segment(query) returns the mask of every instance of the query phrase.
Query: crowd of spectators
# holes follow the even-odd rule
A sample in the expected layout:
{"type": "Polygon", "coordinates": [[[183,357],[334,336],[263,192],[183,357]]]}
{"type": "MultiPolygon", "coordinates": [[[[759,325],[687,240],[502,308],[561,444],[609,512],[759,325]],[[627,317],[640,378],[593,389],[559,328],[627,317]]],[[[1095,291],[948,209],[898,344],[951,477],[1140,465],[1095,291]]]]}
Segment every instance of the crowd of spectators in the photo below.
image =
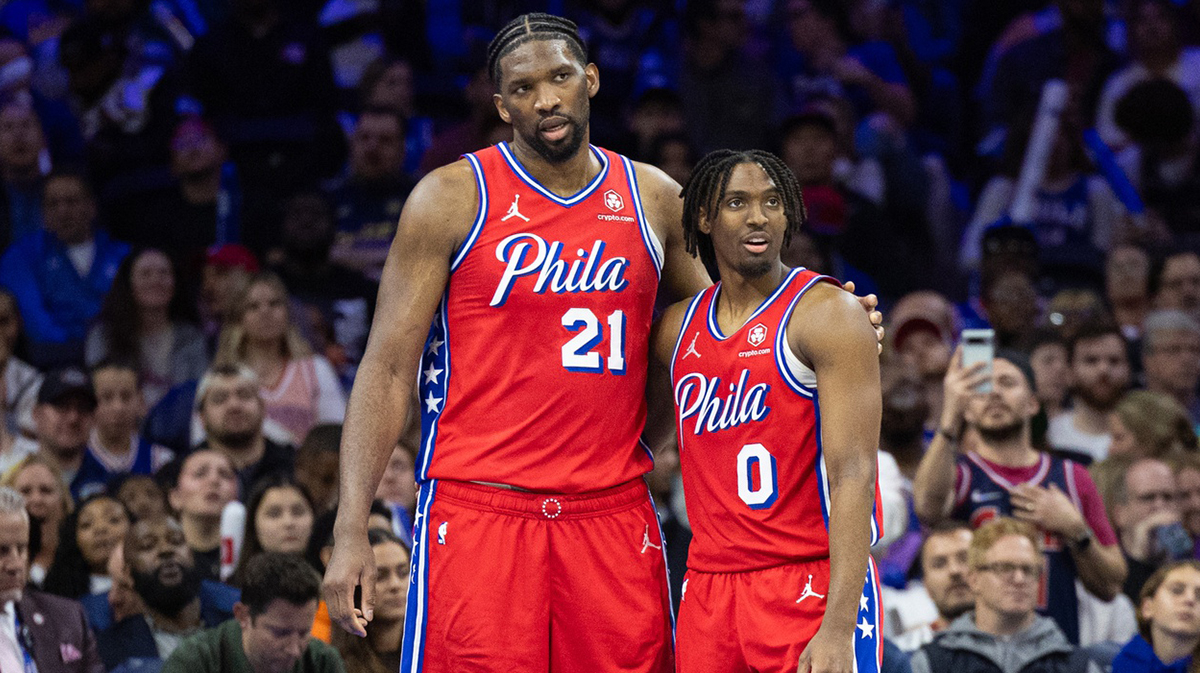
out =
{"type": "MultiPolygon", "coordinates": [[[[494,108],[484,49],[497,28],[523,11],[551,11],[576,20],[602,81],[590,110],[591,142],[658,166],[682,184],[702,153],[722,147],[771,149],[801,181],[808,220],[783,257],[879,294],[886,316],[880,469],[886,536],[873,552],[885,581],[887,664],[904,670],[1186,670],[1200,643],[1200,49],[1200,2],[1185,0],[501,0],[479,2],[381,0],[13,0],[0,4],[0,401],[0,668],[20,670],[23,652],[43,671],[228,670],[396,671],[415,498],[412,432],[399,440],[379,488],[370,541],[379,567],[374,619],[364,640],[338,633],[318,599],[317,578],[331,551],[341,422],[374,311],[380,273],[407,195],[424,173],[512,136],[494,108]],[[964,328],[992,327],[999,351],[990,374],[963,365],[955,347],[964,328]]],[[[674,449],[666,447],[648,479],[661,514],[677,602],[690,536],[674,449]]]]}

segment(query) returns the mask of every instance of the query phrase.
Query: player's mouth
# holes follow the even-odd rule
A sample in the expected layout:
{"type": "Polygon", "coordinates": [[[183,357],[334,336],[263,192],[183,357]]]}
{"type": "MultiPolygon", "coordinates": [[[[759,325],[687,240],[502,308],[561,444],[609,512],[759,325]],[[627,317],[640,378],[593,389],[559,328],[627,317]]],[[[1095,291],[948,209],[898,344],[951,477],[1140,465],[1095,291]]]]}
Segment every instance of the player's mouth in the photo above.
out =
{"type": "Polygon", "coordinates": [[[743,239],[743,246],[749,251],[754,254],[762,254],[766,252],[770,244],[770,239],[767,235],[760,233],[755,233],[743,239]]]}
{"type": "Polygon", "coordinates": [[[543,138],[550,142],[556,142],[562,140],[567,136],[571,122],[566,117],[553,117],[543,120],[539,125],[539,132],[543,138]]]}

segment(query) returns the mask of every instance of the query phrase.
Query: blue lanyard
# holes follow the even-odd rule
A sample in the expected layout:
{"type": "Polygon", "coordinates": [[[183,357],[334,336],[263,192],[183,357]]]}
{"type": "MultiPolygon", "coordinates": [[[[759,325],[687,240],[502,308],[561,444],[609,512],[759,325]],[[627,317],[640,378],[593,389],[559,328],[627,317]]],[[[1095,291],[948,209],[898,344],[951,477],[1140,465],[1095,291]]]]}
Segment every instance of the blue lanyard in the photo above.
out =
{"type": "Polygon", "coordinates": [[[14,614],[14,624],[17,643],[23,657],[24,663],[24,673],[39,673],[30,653],[33,645],[32,640],[27,628],[22,626],[18,610],[15,602],[13,606],[14,614]]]}

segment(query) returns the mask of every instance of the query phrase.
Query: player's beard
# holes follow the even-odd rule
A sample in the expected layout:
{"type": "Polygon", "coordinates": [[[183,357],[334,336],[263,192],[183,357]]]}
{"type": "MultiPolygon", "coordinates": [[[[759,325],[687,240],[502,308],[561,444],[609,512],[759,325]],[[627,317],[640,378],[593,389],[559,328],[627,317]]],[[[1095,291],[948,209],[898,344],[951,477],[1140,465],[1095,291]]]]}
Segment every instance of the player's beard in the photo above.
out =
{"type": "MultiPolygon", "coordinates": [[[[544,140],[536,125],[532,134],[524,139],[535,152],[547,162],[553,164],[561,164],[573,157],[579,150],[582,145],[587,129],[586,123],[580,123],[579,119],[574,116],[559,112],[555,115],[568,119],[570,126],[570,134],[560,143],[554,146],[544,140]]],[[[589,107],[585,97],[584,112],[584,119],[589,116],[589,107]]]]}

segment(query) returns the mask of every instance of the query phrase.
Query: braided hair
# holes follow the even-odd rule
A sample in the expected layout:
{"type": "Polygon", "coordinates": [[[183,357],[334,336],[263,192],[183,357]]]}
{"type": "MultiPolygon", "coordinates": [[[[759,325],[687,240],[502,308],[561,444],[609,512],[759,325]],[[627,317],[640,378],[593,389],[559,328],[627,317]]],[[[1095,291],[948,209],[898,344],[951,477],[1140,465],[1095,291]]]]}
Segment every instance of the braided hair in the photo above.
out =
{"type": "Polygon", "coordinates": [[[500,85],[500,60],[521,45],[534,40],[563,40],[572,54],[582,65],[587,63],[586,47],[578,32],[576,24],[565,18],[545,13],[527,13],[512,20],[499,31],[489,44],[487,55],[487,67],[493,84],[500,85]]]}
{"type": "Polygon", "coordinates": [[[681,193],[684,200],[682,225],[686,250],[694,256],[698,254],[704,265],[712,271],[717,268],[711,237],[700,230],[701,219],[714,220],[724,198],[731,175],[736,166],[747,163],[759,166],[779,191],[787,220],[783,242],[784,248],[789,244],[793,233],[799,231],[807,218],[799,184],[790,168],[776,155],[762,150],[746,150],[738,151],[725,149],[711,152],[697,163],[681,193]]]}

